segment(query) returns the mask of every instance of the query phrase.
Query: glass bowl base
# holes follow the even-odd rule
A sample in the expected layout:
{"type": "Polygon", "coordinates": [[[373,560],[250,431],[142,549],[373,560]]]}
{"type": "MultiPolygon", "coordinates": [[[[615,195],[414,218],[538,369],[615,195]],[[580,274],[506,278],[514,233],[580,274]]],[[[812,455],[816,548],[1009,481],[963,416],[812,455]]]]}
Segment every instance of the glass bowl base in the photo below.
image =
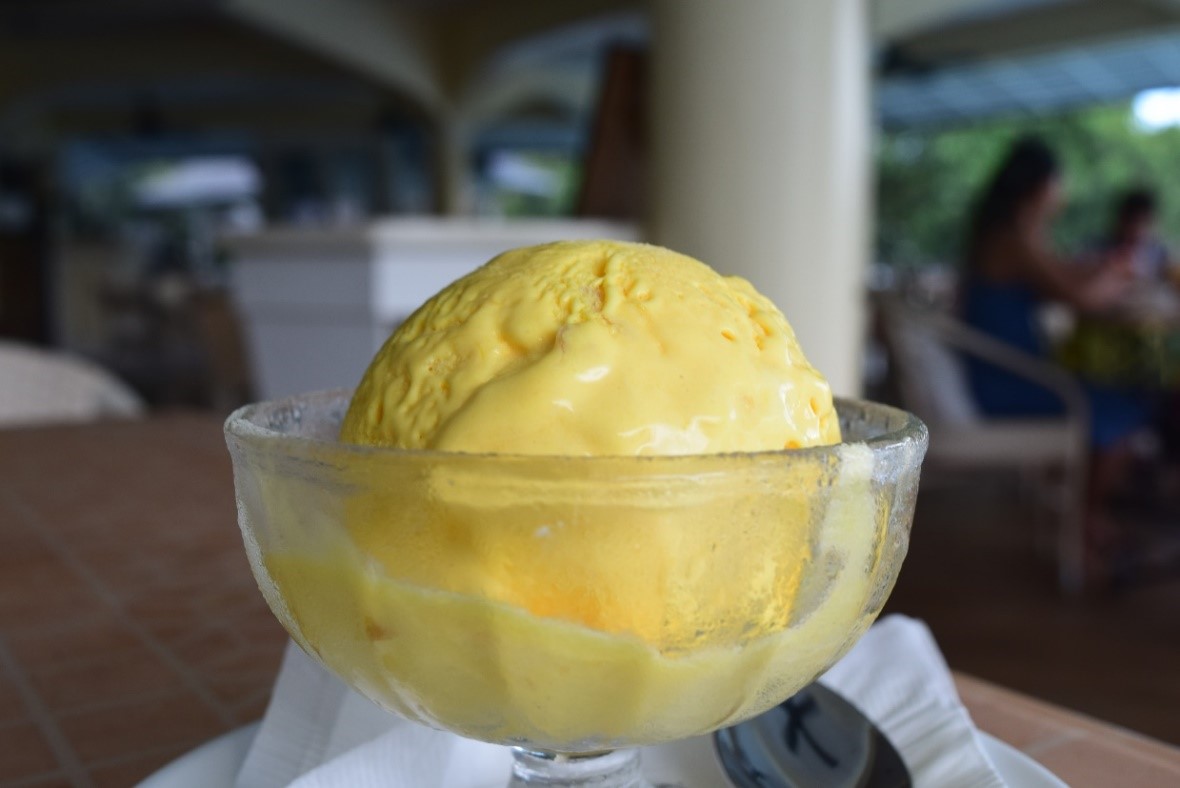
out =
{"type": "Polygon", "coordinates": [[[509,788],[590,788],[657,788],[644,779],[640,770],[640,758],[638,750],[628,749],[585,755],[566,755],[528,750],[523,748],[513,748],[514,762],[509,788]]]}

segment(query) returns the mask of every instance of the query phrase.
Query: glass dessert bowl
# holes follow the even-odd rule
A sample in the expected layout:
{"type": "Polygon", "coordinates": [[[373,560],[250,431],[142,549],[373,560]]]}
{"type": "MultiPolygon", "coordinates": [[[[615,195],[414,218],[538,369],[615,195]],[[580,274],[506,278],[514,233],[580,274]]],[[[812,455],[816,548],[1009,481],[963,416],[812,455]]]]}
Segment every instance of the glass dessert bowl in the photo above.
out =
{"type": "Polygon", "coordinates": [[[359,692],[402,717],[461,735],[517,748],[516,783],[640,785],[634,757],[603,753],[694,736],[743,721],[783,701],[840,658],[875,619],[893,587],[907,548],[926,430],[914,417],[886,406],[838,400],[843,444],[790,451],[651,457],[569,457],[448,453],[357,447],[335,440],[350,394],[341,390],[246,406],[229,417],[225,430],[233,461],[240,525],[253,571],[271,609],[300,646],[359,692]]]}

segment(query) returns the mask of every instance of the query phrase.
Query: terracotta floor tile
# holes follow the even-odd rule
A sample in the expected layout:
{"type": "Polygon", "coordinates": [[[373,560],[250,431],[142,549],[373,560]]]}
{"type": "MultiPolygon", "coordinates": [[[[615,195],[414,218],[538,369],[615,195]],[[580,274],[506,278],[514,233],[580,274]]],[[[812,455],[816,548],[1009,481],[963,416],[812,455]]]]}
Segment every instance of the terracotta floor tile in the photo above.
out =
{"type": "Polygon", "coordinates": [[[167,561],[152,562],[148,567],[151,571],[151,582],[141,589],[141,593],[167,596],[174,599],[192,598],[206,591],[209,587],[234,582],[234,578],[214,571],[198,570],[189,563],[179,569],[169,566],[167,561]]]}
{"type": "Polygon", "coordinates": [[[210,587],[201,595],[200,602],[203,609],[210,610],[236,610],[253,606],[258,599],[259,591],[254,583],[233,586],[225,585],[219,588],[210,587]]]}
{"type": "Polygon", "coordinates": [[[10,523],[14,525],[0,530],[0,573],[6,574],[31,564],[40,563],[55,560],[53,554],[38,535],[23,526],[16,525],[23,513],[13,510],[0,502],[0,522],[10,523]]]}
{"type": "Polygon", "coordinates": [[[22,780],[14,784],[20,788],[77,788],[77,784],[60,774],[55,774],[41,779],[34,779],[30,781],[22,780]]]}
{"type": "MultiPolygon", "coordinates": [[[[63,576],[74,579],[74,570],[38,539],[36,543],[30,543],[26,550],[17,549],[16,557],[6,557],[0,564],[8,582],[15,586],[27,586],[31,584],[53,585],[63,576]]],[[[18,542],[24,541],[22,532],[17,532],[18,542]]],[[[0,544],[0,548],[8,549],[10,545],[0,544]]]]}
{"type": "Polygon", "coordinates": [[[193,623],[189,615],[178,615],[175,610],[170,610],[166,614],[150,615],[139,615],[129,610],[128,614],[138,625],[142,627],[153,637],[166,646],[186,637],[193,631],[193,623]]]}
{"type": "Polygon", "coordinates": [[[234,717],[239,724],[247,724],[261,719],[264,715],[271,699],[271,687],[252,696],[247,696],[245,700],[230,707],[234,717]]]}
{"type": "MultiPolygon", "coordinates": [[[[201,522],[188,529],[173,528],[163,534],[170,546],[183,549],[185,554],[194,570],[199,570],[210,563],[220,563],[227,554],[235,554],[241,551],[241,538],[234,513],[226,511],[225,516],[218,516],[209,509],[200,514],[201,522]]],[[[241,560],[245,563],[244,553],[241,560]]]]}
{"type": "Polygon", "coordinates": [[[202,607],[195,593],[158,587],[154,584],[148,584],[125,595],[123,606],[130,616],[137,620],[150,620],[171,619],[183,622],[186,629],[200,623],[203,618],[219,617],[213,612],[220,610],[215,607],[202,607]]]}
{"type": "Polygon", "coordinates": [[[37,513],[38,521],[50,536],[72,544],[87,543],[109,537],[110,533],[119,533],[112,528],[113,519],[107,510],[110,502],[120,494],[118,488],[104,489],[98,486],[88,486],[84,489],[65,491],[31,491],[23,497],[37,513]]]}
{"type": "Polygon", "coordinates": [[[18,612],[23,609],[51,609],[59,596],[63,594],[74,595],[88,593],[90,589],[71,567],[51,553],[3,568],[4,585],[0,590],[0,609],[14,608],[18,612]],[[47,594],[51,596],[49,605],[38,605],[39,599],[47,594]]]}
{"type": "Polygon", "coordinates": [[[150,592],[156,586],[156,581],[154,569],[150,567],[118,564],[108,565],[100,564],[94,567],[94,574],[109,592],[116,598],[124,602],[150,592]]]}
{"type": "Polygon", "coordinates": [[[215,625],[201,627],[190,632],[185,636],[177,639],[168,646],[171,652],[187,665],[200,669],[215,665],[229,655],[235,654],[247,647],[242,635],[222,626],[215,625]]]}
{"type": "Polygon", "coordinates": [[[118,618],[111,614],[106,616],[18,632],[9,636],[6,640],[11,651],[28,671],[94,659],[98,657],[115,658],[143,649],[136,633],[118,618]]]}
{"type": "Polygon", "coordinates": [[[257,589],[252,585],[245,587],[234,587],[228,583],[214,584],[206,580],[201,588],[172,588],[146,585],[139,589],[123,594],[123,606],[134,619],[155,625],[159,622],[166,622],[170,619],[183,621],[187,628],[191,623],[214,617],[220,622],[230,619],[241,613],[251,612],[261,600],[257,589]]]}
{"type": "Polygon", "coordinates": [[[260,593],[256,591],[258,600],[254,604],[232,612],[225,617],[225,625],[233,627],[236,631],[247,633],[250,638],[257,640],[265,639],[268,643],[276,639],[285,642],[287,636],[281,625],[266,605],[260,593]]]}
{"type": "Polygon", "coordinates": [[[27,721],[28,713],[23,700],[11,682],[4,676],[0,674],[0,726],[19,721],[27,721]]]}
{"type": "Polygon", "coordinates": [[[22,779],[53,772],[59,768],[55,755],[35,725],[27,723],[20,723],[0,728],[0,781],[22,779]]]}
{"type": "Polygon", "coordinates": [[[190,600],[180,595],[159,594],[161,595],[142,594],[124,603],[124,608],[133,619],[146,623],[151,622],[154,627],[156,623],[165,624],[171,622],[175,624],[174,628],[164,628],[168,631],[173,631],[177,633],[184,633],[190,630],[193,622],[194,615],[190,605],[190,600]]]}
{"type": "Polygon", "coordinates": [[[234,651],[220,654],[205,667],[206,675],[225,676],[238,675],[277,674],[284,646],[284,642],[271,642],[257,641],[234,651]]]}
{"type": "Polygon", "coordinates": [[[244,548],[235,526],[232,538],[223,543],[206,545],[198,549],[198,556],[203,549],[207,554],[203,559],[194,557],[192,564],[193,568],[203,575],[209,572],[216,572],[226,577],[230,577],[240,581],[241,585],[249,587],[256,587],[244,548]]]}
{"type": "Polygon", "coordinates": [[[73,709],[115,702],[126,698],[155,694],[183,687],[183,679],[174,669],[145,647],[139,646],[116,654],[98,654],[92,659],[51,668],[28,668],[29,679],[45,703],[55,712],[66,712],[73,709]]]}
{"type": "Polygon", "coordinates": [[[205,740],[225,732],[228,728],[200,698],[190,692],[178,692],[173,695],[61,715],[58,720],[59,726],[82,761],[86,764],[205,740]]]}
{"type": "Polygon", "coordinates": [[[200,744],[200,740],[189,744],[173,747],[138,756],[92,767],[88,773],[96,788],[124,788],[135,785],[164,766],[200,744]]]}
{"type": "Polygon", "coordinates": [[[10,578],[6,576],[0,590],[0,631],[18,630],[85,620],[107,614],[110,609],[95,596],[92,588],[79,579],[62,577],[49,581],[38,580],[24,584],[11,583],[10,578]]]}
{"type": "Polygon", "coordinates": [[[211,676],[202,674],[201,679],[203,683],[219,701],[228,705],[242,700],[242,699],[273,687],[277,673],[277,669],[272,672],[263,672],[252,674],[217,675],[211,676]]]}

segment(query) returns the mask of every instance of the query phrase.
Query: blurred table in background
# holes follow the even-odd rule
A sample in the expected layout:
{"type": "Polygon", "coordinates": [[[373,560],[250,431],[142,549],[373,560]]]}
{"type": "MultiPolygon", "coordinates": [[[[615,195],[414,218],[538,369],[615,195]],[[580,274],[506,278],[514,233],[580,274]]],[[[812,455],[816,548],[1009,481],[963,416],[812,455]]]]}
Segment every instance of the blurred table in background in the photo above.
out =
{"type": "Polygon", "coordinates": [[[1062,363],[1085,380],[1102,385],[1141,389],[1150,391],[1173,390],[1180,386],[1180,295],[1169,285],[1139,288],[1106,314],[1080,318],[1072,335],[1059,349],[1062,363]]]}
{"type": "Polygon", "coordinates": [[[106,347],[97,353],[97,359],[135,387],[155,408],[204,407],[228,412],[252,399],[253,384],[240,322],[227,291],[220,287],[206,287],[187,277],[171,276],[129,284],[107,284],[100,290],[100,300],[112,329],[106,347]]]}
{"type": "MultiPolygon", "coordinates": [[[[143,421],[0,431],[0,731],[0,787],[127,786],[209,738],[262,716],[287,637],[266,608],[251,576],[236,527],[231,471],[218,417],[176,414],[143,421]]],[[[1132,788],[1180,784],[1179,749],[960,674],[957,678],[962,696],[981,728],[1041,761],[1072,785],[1132,788]]]]}
{"type": "Polygon", "coordinates": [[[500,220],[465,218],[398,217],[345,227],[325,228],[275,227],[256,233],[227,236],[223,240],[233,259],[233,288],[237,309],[243,321],[257,396],[268,399],[310,391],[354,386],[391,331],[437,291],[507,249],[565,239],[594,239],[638,240],[639,230],[634,224],[590,219],[532,219],[500,220]]]}

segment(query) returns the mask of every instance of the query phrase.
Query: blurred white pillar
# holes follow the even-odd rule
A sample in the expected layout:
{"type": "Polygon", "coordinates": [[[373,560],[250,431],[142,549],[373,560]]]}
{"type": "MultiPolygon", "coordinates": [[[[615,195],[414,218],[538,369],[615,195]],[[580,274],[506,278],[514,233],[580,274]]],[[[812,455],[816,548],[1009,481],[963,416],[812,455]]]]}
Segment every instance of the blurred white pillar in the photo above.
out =
{"type": "Polygon", "coordinates": [[[841,395],[859,394],[864,323],[863,280],[869,250],[870,158],[869,43],[865,0],[744,0],[733,4],[710,0],[656,0],[653,37],[653,195],[650,233],[654,241],[694,256],[725,273],[743,275],[781,307],[796,330],[807,356],[841,395]]]}
{"type": "Polygon", "coordinates": [[[459,111],[446,113],[438,128],[436,138],[439,149],[438,154],[437,183],[440,191],[438,200],[441,213],[452,216],[465,216],[474,213],[473,177],[470,159],[472,154],[470,133],[466,119],[459,111]]]}

